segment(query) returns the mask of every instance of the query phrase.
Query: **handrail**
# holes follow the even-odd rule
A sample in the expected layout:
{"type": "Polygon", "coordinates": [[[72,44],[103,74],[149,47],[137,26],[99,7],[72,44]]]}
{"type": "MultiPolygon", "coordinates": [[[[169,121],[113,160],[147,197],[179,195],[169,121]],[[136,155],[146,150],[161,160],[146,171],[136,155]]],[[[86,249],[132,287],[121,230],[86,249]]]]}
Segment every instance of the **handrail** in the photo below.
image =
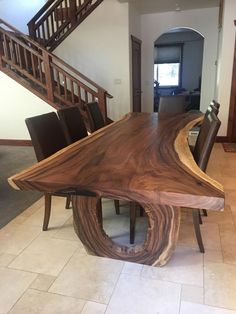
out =
{"type": "Polygon", "coordinates": [[[28,23],[29,33],[31,37],[35,40],[39,42],[50,50],[52,50],[78,26],[103,0],[49,0],[39,11],[28,23]]]}
{"type": "Polygon", "coordinates": [[[41,97],[56,107],[67,106],[78,104],[83,111],[85,103],[97,100],[104,117],[107,118],[106,99],[109,95],[106,90],[66,63],[58,57],[44,49],[37,43],[1,19],[0,20],[0,69],[8,74],[11,69],[11,76],[19,76],[27,81],[37,94],[42,93],[41,97]]]}

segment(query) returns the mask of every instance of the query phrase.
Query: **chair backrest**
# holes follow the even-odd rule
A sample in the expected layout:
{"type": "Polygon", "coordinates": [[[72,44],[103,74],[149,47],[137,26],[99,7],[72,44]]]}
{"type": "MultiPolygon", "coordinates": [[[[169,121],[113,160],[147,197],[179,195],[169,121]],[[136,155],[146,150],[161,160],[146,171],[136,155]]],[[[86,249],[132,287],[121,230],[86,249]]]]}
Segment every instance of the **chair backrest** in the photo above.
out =
{"type": "Polygon", "coordinates": [[[68,143],[69,144],[73,143],[87,136],[88,134],[82,116],[80,112],[79,107],[75,106],[61,109],[60,108],[57,112],[68,143]]]}
{"type": "Polygon", "coordinates": [[[216,138],[217,133],[221,124],[220,120],[218,118],[213,111],[206,115],[205,116],[203,122],[200,129],[194,149],[193,154],[195,160],[199,167],[204,171],[206,170],[210,155],[216,138]]]}
{"type": "Polygon", "coordinates": [[[87,103],[86,108],[88,115],[91,132],[93,132],[105,126],[106,125],[101,111],[97,102],[89,102],[91,103],[87,103]]]}
{"type": "Polygon", "coordinates": [[[186,96],[184,95],[173,95],[169,96],[161,96],[160,95],[158,112],[180,113],[186,112],[185,111],[186,102],[185,100],[186,96]]]}
{"type": "Polygon", "coordinates": [[[25,120],[32,142],[35,151],[36,157],[38,161],[42,160],[50,156],[59,150],[67,146],[66,139],[59,120],[55,112],[52,112],[44,114],[28,118],[25,120]]]}

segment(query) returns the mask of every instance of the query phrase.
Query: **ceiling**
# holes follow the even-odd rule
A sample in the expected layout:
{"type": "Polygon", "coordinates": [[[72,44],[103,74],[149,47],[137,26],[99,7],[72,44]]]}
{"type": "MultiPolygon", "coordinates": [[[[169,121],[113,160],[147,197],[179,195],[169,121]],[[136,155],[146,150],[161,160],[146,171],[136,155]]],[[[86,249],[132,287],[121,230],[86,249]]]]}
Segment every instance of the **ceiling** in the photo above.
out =
{"type": "Polygon", "coordinates": [[[219,6],[219,4],[220,0],[163,0],[118,0],[121,2],[129,2],[133,4],[141,14],[154,13],[159,12],[176,11],[187,10],[204,8],[215,7],[219,6]]]}

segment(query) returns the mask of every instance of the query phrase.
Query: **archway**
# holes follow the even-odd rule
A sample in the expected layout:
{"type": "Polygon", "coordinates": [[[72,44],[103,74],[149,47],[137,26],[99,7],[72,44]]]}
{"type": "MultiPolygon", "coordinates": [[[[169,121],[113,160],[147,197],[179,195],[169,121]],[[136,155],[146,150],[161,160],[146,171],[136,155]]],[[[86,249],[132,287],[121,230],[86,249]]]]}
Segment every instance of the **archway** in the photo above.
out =
{"type": "Polygon", "coordinates": [[[204,37],[195,30],[188,28],[174,28],[163,34],[154,42],[154,111],[158,111],[159,101],[160,96],[173,95],[185,95],[185,110],[187,111],[195,109],[199,110],[200,106],[201,83],[202,73],[203,48],[204,46],[204,37]]]}

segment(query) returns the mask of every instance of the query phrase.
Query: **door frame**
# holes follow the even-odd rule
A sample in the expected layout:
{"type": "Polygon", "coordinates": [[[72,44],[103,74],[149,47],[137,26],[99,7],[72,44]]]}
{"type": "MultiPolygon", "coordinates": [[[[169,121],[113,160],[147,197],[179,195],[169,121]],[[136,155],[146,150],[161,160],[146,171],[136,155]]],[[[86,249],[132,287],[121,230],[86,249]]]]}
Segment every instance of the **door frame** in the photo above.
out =
{"type": "Polygon", "coordinates": [[[131,74],[132,72],[132,111],[135,112],[141,112],[142,105],[141,92],[141,47],[142,41],[136,37],[132,35],[131,36],[131,46],[132,56],[131,54],[132,69],[131,74]],[[134,81],[133,79],[135,70],[134,69],[134,64],[133,60],[134,60],[133,56],[134,52],[134,43],[139,45],[140,47],[140,56],[139,65],[140,81],[140,108],[135,108],[134,101],[134,81]]]}
{"type": "MultiPolygon", "coordinates": [[[[235,38],[234,55],[233,68],[232,79],[231,90],[230,103],[229,112],[228,123],[227,134],[227,138],[229,142],[236,142],[236,36],[235,38]]],[[[234,26],[236,26],[236,20],[234,20],[234,26]]]]}

